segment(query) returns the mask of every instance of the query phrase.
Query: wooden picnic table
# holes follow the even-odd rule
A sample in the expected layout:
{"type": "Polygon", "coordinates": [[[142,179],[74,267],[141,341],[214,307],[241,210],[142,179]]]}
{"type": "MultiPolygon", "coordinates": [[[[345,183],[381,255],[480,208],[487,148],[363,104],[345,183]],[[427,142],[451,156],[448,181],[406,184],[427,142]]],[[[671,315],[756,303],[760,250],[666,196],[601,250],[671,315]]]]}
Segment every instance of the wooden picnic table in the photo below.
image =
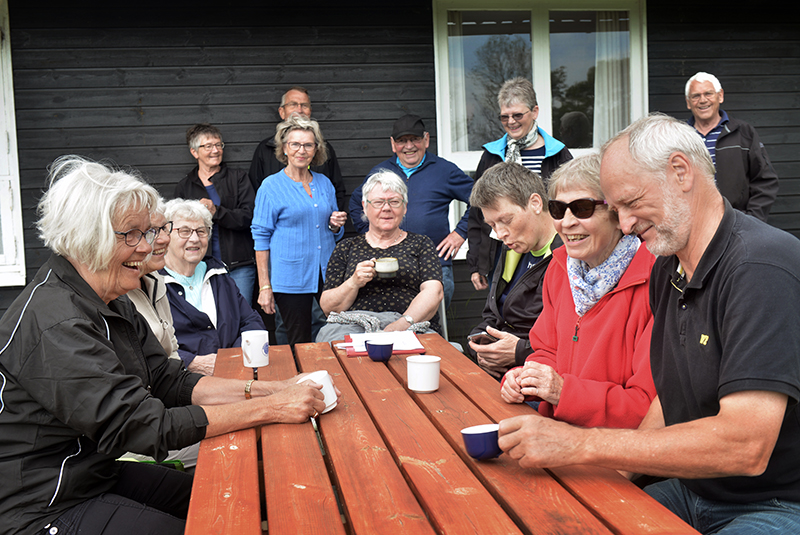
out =
{"type": "MultiPolygon", "coordinates": [[[[535,412],[527,404],[507,405],[499,396],[499,383],[438,335],[419,335],[426,353],[442,357],[440,387],[435,393],[418,394],[406,389],[406,357],[395,355],[386,363],[373,362],[367,357],[351,357],[327,344],[297,344],[293,355],[288,345],[270,348],[270,365],[257,370],[258,379],[281,380],[309,370],[327,369],[342,394],[337,408],[317,418],[318,434],[312,424],[274,424],[206,439],[201,444],[186,529],[186,534],[297,534],[301,533],[362,534],[512,533],[541,534],[671,534],[698,533],[615,471],[589,465],[552,469],[523,469],[505,454],[491,461],[476,461],[466,454],[460,432],[462,428],[535,412]]],[[[240,348],[218,353],[215,375],[244,379],[253,378],[253,371],[243,366],[240,348]]]]}

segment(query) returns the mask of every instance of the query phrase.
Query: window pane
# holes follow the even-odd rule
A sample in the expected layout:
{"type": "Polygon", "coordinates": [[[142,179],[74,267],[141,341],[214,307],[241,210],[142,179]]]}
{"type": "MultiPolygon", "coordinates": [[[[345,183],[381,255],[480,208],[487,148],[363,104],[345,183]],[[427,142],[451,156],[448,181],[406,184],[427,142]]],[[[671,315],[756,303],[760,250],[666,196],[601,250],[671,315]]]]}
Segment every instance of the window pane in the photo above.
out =
{"type": "Polygon", "coordinates": [[[498,119],[497,92],[504,81],[517,76],[531,78],[531,28],[529,11],[448,11],[448,45],[452,151],[479,151],[483,144],[501,137],[505,133],[498,119]]]}
{"type": "Polygon", "coordinates": [[[550,16],[550,44],[552,107],[555,136],[571,148],[587,148],[600,145],[630,123],[630,41],[628,11],[551,11],[550,16]]]}

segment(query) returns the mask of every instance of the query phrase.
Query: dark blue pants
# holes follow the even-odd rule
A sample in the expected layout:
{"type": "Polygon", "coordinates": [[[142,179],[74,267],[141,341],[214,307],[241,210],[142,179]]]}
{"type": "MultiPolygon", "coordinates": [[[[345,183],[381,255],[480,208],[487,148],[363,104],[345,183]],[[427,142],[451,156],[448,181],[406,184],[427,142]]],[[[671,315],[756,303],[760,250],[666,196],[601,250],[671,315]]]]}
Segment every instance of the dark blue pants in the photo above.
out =
{"type": "Polygon", "coordinates": [[[110,491],[73,507],[41,531],[41,535],[183,535],[193,478],[190,474],[162,466],[135,462],[121,462],[122,466],[118,482],[110,491]]]}

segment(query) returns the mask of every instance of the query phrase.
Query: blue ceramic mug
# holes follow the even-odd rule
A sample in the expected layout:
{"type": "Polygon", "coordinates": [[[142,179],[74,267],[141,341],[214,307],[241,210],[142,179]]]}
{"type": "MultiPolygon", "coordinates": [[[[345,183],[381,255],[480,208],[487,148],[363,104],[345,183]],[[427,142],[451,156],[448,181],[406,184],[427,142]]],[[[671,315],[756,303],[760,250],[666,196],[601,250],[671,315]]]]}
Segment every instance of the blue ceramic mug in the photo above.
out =
{"type": "Polygon", "coordinates": [[[499,456],[502,452],[498,444],[498,438],[499,424],[483,424],[462,429],[461,432],[468,454],[472,457],[478,460],[488,460],[499,456]]]}

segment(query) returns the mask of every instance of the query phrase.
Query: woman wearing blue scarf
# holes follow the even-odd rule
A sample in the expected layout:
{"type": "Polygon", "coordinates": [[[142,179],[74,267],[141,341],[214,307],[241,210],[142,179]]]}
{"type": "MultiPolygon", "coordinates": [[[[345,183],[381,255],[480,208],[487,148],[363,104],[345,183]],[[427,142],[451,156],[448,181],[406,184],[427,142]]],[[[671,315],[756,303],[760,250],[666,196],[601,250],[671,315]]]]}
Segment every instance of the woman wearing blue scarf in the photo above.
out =
{"type": "Polygon", "coordinates": [[[542,415],[585,427],[636,428],[647,411],[655,393],[649,362],[649,348],[652,325],[648,288],[651,269],[655,258],[640,242],[639,237],[622,235],[615,213],[609,211],[599,185],[600,156],[592,154],[567,163],[553,174],[549,187],[549,208],[556,230],[565,245],[555,250],[544,279],[543,310],[530,332],[531,354],[523,365],[506,373],[501,389],[502,398],[508,402],[539,401],[538,410],[542,415]]]}

